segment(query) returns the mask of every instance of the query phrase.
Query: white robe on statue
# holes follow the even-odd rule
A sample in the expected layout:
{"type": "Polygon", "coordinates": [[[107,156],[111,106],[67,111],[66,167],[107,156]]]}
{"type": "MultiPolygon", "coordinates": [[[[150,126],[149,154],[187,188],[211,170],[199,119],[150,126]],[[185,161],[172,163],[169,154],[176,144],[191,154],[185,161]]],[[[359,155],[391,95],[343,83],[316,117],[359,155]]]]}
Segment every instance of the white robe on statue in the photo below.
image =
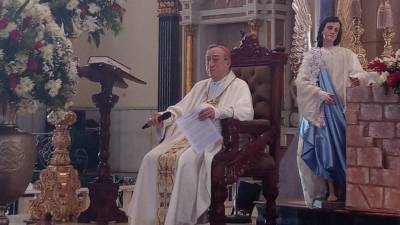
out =
{"type": "Polygon", "coordinates": [[[199,105],[205,107],[210,106],[214,107],[216,114],[215,124],[220,129],[219,119],[232,117],[239,120],[253,120],[253,108],[251,95],[247,84],[231,72],[217,83],[209,79],[198,82],[188,94],[177,104],[166,109],[174,115],[164,122],[165,132],[165,138],[163,142],[146,154],[142,162],[136,182],[132,199],[128,207],[127,213],[130,218],[130,225],[194,225],[201,214],[205,212],[211,204],[211,163],[214,156],[222,147],[222,140],[208,147],[204,154],[195,153],[187,142],[174,121],[184,113],[199,105]],[[213,103],[215,107],[207,102],[211,100],[216,100],[217,104],[213,103]],[[172,171],[166,166],[172,164],[172,171]]]}
{"type": "MultiPolygon", "coordinates": [[[[338,96],[346,109],[346,87],[350,86],[350,82],[349,77],[357,77],[361,80],[361,85],[367,85],[372,82],[374,74],[366,73],[362,68],[356,55],[351,50],[336,46],[329,49],[323,48],[313,48],[303,56],[304,58],[297,77],[295,81],[297,88],[297,99],[300,116],[305,118],[317,127],[324,127],[324,114],[320,107],[327,93],[323,91],[316,84],[319,72],[319,68],[326,68],[330,75],[338,96]]],[[[304,197],[307,206],[311,206],[313,199],[324,197],[327,193],[327,182],[320,177],[316,177],[301,157],[303,145],[303,139],[299,137],[297,156],[298,167],[302,185],[304,197]]]]}

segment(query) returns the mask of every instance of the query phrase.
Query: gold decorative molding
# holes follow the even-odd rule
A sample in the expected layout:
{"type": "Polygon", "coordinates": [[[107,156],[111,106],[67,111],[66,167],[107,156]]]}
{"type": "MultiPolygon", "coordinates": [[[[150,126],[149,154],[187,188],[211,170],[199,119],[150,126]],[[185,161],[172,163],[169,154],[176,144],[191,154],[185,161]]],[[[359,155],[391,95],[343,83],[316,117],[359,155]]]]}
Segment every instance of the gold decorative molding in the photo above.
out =
{"type": "Polygon", "coordinates": [[[390,27],[385,27],[382,35],[385,42],[384,46],[384,50],[381,55],[382,57],[388,56],[393,52],[393,48],[391,43],[394,35],[395,35],[392,28],[390,27]]]}
{"type": "Polygon", "coordinates": [[[55,221],[67,222],[76,220],[83,207],[83,200],[79,199],[77,192],[80,187],[80,182],[78,176],[78,172],[70,165],[69,152],[68,148],[71,141],[68,128],[76,121],[76,114],[72,112],[68,112],[64,120],[54,126],[55,128],[52,139],[54,147],[53,155],[49,166],[45,169],[41,171],[39,180],[34,183],[34,188],[40,191],[40,192],[36,198],[30,202],[29,211],[32,220],[41,220],[49,213],[55,221]]]}
{"type": "Polygon", "coordinates": [[[250,30],[250,32],[253,33],[258,34],[258,24],[259,26],[257,19],[250,19],[249,18],[248,23],[250,30]]]}
{"type": "Polygon", "coordinates": [[[351,4],[352,0],[338,0],[337,10],[337,14],[342,24],[342,34],[340,46],[347,48],[351,48],[352,44],[352,30],[354,29],[352,26],[351,4]]]}
{"type": "Polygon", "coordinates": [[[178,15],[178,6],[179,2],[176,0],[158,0],[158,12],[159,16],[169,16],[178,15]]]}
{"type": "Polygon", "coordinates": [[[184,78],[184,94],[187,94],[191,89],[193,85],[193,25],[189,24],[184,26],[184,78]]]}
{"type": "Polygon", "coordinates": [[[353,17],[352,25],[353,29],[351,33],[352,35],[351,49],[357,56],[359,60],[361,65],[365,68],[367,67],[366,50],[364,49],[360,40],[361,37],[364,32],[364,30],[362,26],[361,18],[355,17],[353,17]]]}

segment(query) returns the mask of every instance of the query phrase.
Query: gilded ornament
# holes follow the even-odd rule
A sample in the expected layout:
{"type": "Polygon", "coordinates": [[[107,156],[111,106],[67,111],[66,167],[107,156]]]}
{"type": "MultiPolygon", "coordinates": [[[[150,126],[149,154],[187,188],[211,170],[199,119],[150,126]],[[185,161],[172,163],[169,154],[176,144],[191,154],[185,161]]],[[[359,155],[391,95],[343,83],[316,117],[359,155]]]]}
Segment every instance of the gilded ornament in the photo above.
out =
{"type": "Polygon", "coordinates": [[[40,193],[35,199],[30,202],[29,211],[32,219],[37,220],[43,219],[49,213],[55,221],[60,221],[64,222],[76,220],[83,207],[83,200],[79,198],[77,193],[80,188],[80,183],[78,173],[70,163],[68,146],[70,145],[69,126],[73,124],[76,120],[76,115],[72,112],[68,112],[63,121],[55,125],[55,129],[53,135],[54,152],[50,164],[46,169],[41,171],[39,180],[34,183],[34,188],[40,191],[40,193]]]}

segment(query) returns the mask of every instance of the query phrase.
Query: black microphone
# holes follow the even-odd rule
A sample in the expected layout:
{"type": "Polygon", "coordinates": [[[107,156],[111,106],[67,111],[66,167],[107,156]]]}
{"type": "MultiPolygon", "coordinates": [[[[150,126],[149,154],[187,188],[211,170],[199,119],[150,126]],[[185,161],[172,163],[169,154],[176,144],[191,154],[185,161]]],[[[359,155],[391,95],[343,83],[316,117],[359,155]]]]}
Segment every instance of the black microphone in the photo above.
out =
{"type": "MultiPolygon", "coordinates": [[[[159,122],[160,122],[167,119],[171,117],[172,113],[171,115],[171,112],[168,111],[164,113],[157,118],[159,122]]],[[[145,129],[149,127],[150,127],[149,123],[147,123],[141,127],[143,128],[141,129],[145,129]]]]}

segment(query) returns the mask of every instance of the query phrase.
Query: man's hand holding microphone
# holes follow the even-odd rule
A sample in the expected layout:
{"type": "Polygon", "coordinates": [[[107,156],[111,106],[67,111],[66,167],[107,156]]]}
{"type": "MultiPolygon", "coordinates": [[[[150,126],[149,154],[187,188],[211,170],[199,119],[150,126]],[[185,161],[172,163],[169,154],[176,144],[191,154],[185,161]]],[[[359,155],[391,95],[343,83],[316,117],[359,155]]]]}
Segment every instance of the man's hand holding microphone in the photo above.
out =
{"type": "MultiPolygon", "coordinates": [[[[153,126],[157,128],[162,128],[164,124],[163,125],[163,121],[171,117],[171,112],[167,112],[169,111],[166,112],[162,114],[158,113],[151,113],[148,119],[147,123],[142,126],[142,129],[145,129],[150,127],[153,126]]],[[[202,121],[209,118],[212,119],[216,118],[215,117],[215,112],[213,108],[211,107],[206,107],[199,112],[198,119],[202,121]]]]}

